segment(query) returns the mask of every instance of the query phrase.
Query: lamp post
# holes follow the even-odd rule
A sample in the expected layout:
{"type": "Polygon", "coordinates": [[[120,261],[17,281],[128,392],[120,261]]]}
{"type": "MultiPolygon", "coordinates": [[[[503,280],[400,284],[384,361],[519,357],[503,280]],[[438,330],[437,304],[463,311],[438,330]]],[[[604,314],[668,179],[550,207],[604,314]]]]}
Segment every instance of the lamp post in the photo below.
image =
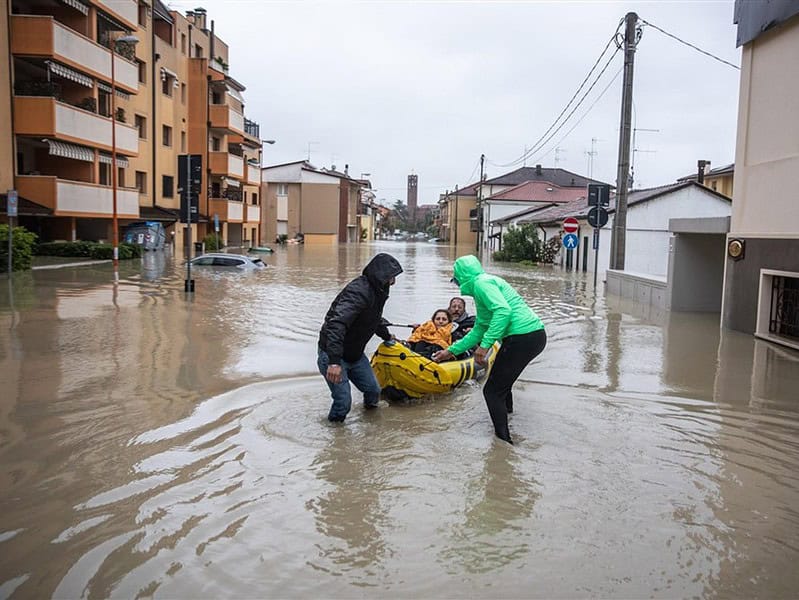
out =
{"type": "Polygon", "coordinates": [[[111,111],[112,133],[112,157],[111,161],[112,181],[113,214],[112,218],[113,238],[113,258],[114,278],[117,282],[119,278],[118,270],[119,268],[118,245],[119,247],[117,204],[117,170],[116,147],[116,107],[115,68],[116,46],[120,41],[127,44],[136,44],[140,41],[135,36],[129,35],[111,39],[111,111]]]}

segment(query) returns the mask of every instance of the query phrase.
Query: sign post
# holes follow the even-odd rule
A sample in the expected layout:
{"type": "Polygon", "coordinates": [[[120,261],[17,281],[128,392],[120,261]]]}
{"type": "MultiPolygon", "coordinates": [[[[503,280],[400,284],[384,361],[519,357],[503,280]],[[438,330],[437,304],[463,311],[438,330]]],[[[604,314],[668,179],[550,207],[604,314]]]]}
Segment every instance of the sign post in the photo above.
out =
{"type": "Polygon", "coordinates": [[[202,183],[202,156],[197,154],[193,155],[178,155],[178,189],[180,196],[181,204],[180,219],[187,224],[187,276],[184,282],[184,291],[192,294],[195,290],[194,281],[191,276],[192,237],[191,232],[192,214],[199,216],[199,193],[202,183]]]}
{"type": "Polygon", "coordinates": [[[579,239],[577,233],[579,227],[579,223],[575,217],[566,217],[563,222],[562,227],[565,234],[562,240],[562,244],[567,251],[566,258],[566,268],[570,270],[573,265],[573,251],[579,246],[579,239]]]}
{"type": "Polygon", "coordinates": [[[8,227],[8,276],[10,280],[12,276],[13,266],[12,254],[13,248],[13,220],[11,219],[18,217],[18,195],[16,190],[7,190],[7,205],[8,227]]]}
{"type": "Polygon", "coordinates": [[[608,221],[608,214],[606,209],[610,203],[610,186],[607,184],[588,184],[588,205],[590,208],[587,219],[589,224],[594,227],[593,244],[595,262],[594,275],[594,289],[596,290],[597,283],[598,263],[598,255],[600,236],[600,229],[606,225],[608,221]]]}

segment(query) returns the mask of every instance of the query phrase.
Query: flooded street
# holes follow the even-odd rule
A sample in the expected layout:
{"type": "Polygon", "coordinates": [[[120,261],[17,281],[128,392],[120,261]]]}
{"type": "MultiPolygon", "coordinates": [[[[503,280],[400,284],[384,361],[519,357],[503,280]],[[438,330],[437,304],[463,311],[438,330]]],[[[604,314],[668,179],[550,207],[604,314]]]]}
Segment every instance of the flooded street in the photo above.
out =
{"type": "Polygon", "coordinates": [[[0,284],[0,597],[405,597],[796,597],[799,577],[799,356],[746,335],[719,331],[717,315],[657,313],[593,295],[591,274],[489,264],[486,269],[511,281],[546,323],[549,345],[519,378],[510,425],[516,446],[496,441],[478,384],[466,386],[447,396],[363,412],[358,394],[344,426],[328,424],[329,393],[315,366],[317,332],[331,300],[377,251],[391,252],[405,268],[386,305],[385,316],[398,324],[422,321],[458,291],[449,281],[454,250],[432,244],[380,243],[338,247],[289,247],[263,257],[269,268],[253,273],[195,271],[195,299],[185,300],[181,261],[148,253],[142,265],[122,264],[120,285],[113,286],[110,264],[27,272],[0,284]]]}

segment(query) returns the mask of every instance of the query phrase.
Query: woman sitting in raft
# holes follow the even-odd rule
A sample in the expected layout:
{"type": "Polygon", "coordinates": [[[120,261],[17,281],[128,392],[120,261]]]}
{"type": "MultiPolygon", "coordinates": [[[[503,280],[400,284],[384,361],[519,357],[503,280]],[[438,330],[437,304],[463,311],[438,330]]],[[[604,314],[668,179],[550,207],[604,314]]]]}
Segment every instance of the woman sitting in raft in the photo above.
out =
{"type": "Polygon", "coordinates": [[[434,352],[447,348],[452,344],[452,320],[448,311],[444,309],[440,309],[435,311],[431,319],[415,328],[408,340],[410,347],[413,351],[426,357],[430,358],[434,352]]]}

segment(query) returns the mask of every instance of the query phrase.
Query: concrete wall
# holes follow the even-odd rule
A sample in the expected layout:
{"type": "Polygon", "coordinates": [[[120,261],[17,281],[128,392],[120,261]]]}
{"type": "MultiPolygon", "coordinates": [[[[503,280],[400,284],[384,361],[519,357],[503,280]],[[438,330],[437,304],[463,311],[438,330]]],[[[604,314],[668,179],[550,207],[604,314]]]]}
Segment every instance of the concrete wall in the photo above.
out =
{"type": "Polygon", "coordinates": [[[723,285],[725,246],[725,236],[720,234],[678,234],[672,237],[669,266],[669,306],[672,310],[704,312],[720,312],[723,285]]]}
{"type": "Polygon", "coordinates": [[[606,271],[606,294],[633,300],[640,304],[662,309],[667,308],[668,298],[667,282],[665,277],[648,276],[639,274],[633,274],[625,271],[610,270],[606,271]]]}
{"type": "Polygon", "coordinates": [[[339,210],[339,191],[338,186],[323,184],[303,183],[302,188],[301,207],[300,205],[301,215],[300,219],[301,231],[305,234],[338,234],[339,210]]]}

